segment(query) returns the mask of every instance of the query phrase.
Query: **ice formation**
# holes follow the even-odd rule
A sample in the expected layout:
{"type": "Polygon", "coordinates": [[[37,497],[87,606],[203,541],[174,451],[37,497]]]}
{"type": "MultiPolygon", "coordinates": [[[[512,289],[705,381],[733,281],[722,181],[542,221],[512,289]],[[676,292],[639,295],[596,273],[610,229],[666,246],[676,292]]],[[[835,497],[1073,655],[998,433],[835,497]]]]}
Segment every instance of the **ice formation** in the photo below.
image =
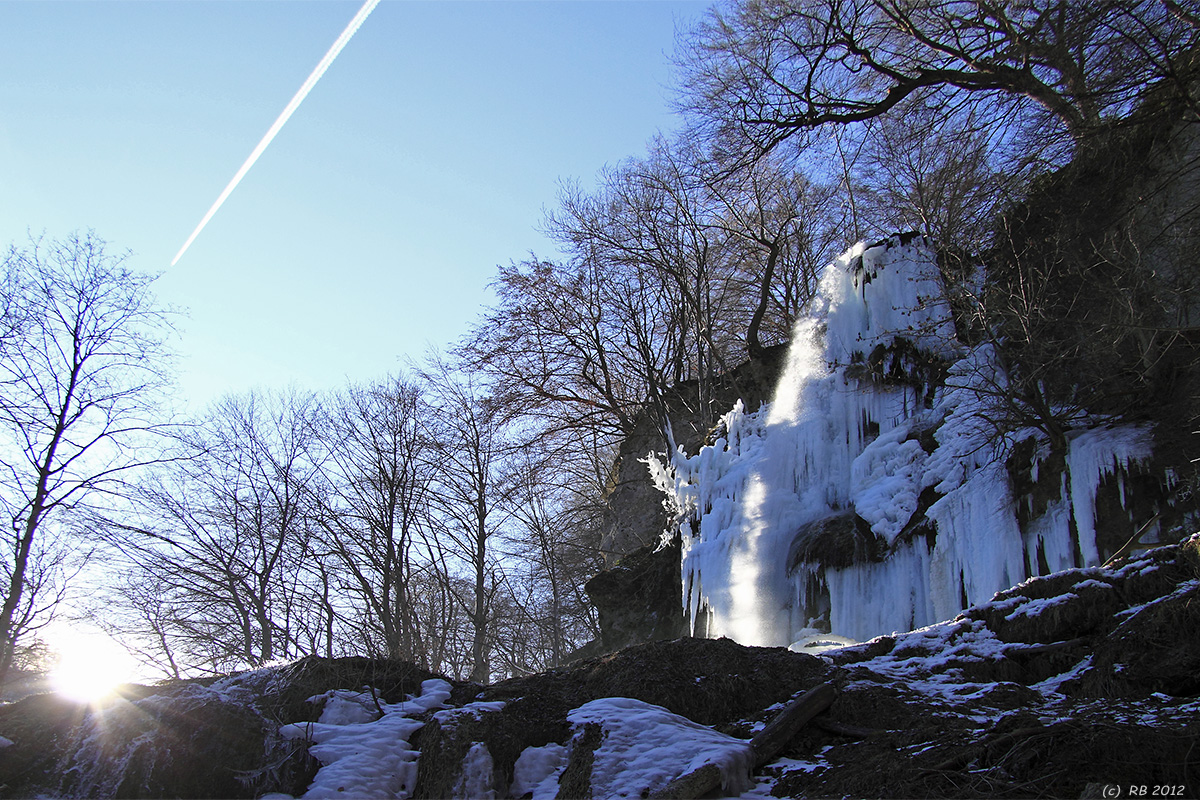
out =
{"type": "Polygon", "coordinates": [[[1005,460],[1016,441],[1033,438],[1033,475],[1050,450],[1045,436],[1033,430],[995,434],[985,389],[1004,385],[1004,376],[989,345],[968,348],[957,339],[936,256],[927,241],[894,239],[869,248],[859,245],[825,269],[813,307],[796,324],[786,366],[772,402],[751,414],[739,404],[723,418],[718,439],[691,458],[679,451],[666,464],[650,459],[651,472],[674,504],[681,530],[683,599],[696,635],[727,636],[745,644],[779,646],[838,636],[857,640],[932,624],[1033,575],[1097,563],[1094,499],[1103,479],[1149,457],[1149,435],[1145,427],[1129,426],[1070,431],[1057,497],[1033,518],[1020,521],[1015,493],[1005,460]]]}

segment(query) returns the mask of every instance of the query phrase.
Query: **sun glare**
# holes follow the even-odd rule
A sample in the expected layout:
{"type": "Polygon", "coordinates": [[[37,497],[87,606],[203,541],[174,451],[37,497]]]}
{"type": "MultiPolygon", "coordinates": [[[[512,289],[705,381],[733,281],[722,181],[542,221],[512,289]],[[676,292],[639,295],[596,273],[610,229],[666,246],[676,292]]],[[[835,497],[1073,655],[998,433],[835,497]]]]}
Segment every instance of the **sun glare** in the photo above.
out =
{"type": "Polygon", "coordinates": [[[56,692],[77,701],[93,703],[98,702],[111,695],[117,686],[133,679],[134,663],[128,654],[108,638],[99,636],[81,635],[58,647],[61,659],[50,675],[53,688],[56,692]]]}

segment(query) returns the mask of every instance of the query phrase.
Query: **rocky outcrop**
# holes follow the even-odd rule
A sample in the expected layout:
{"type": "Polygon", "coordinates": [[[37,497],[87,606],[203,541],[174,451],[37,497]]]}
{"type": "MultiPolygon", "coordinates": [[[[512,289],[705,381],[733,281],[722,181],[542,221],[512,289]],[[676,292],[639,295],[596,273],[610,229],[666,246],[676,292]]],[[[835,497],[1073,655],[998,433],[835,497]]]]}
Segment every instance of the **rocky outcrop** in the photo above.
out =
{"type": "Polygon", "coordinates": [[[593,797],[591,782],[595,754],[609,736],[598,723],[569,724],[568,713],[590,702],[607,698],[624,698],[657,707],[698,724],[717,726],[755,714],[823,681],[831,671],[820,659],[779,649],[746,648],[727,640],[682,639],[629,647],[619,653],[533,676],[508,680],[481,690],[472,703],[423,729],[419,739],[422,757],[416,797],[438,798],[470,796],[455,792],[455,786],[463,786],[464,758],[476,745],[484,744],[491,758],[487,785],[475,788],[501,798],[511,796],[517,760],[529,748],[547,748],[560,758],[557,796],[573,798],[593,797]]]}
{"type": "Polygon", "coordinates": [[[587,582],[585,589],[597,612],[601,634],[599,642],[603,652],[612,652],[631,645],[680,637],[688,634],[681,597],[680,580],[680,544],[677,537],[673,542],[660,548],[648,545],[626,555],[614,566],[600,573],[587,582]]]}
{"type": "Polygon", "coordinates": [[[0,797],[60,796],[65,797],[112,797],[251,798],[270,790],[301,794],[319,766],[301,747],[278,734],[282,723],[315,719],[320,710],[308,700],[331,687],[373,685],[381,699],[402,699],[433,675],[409,663],[365,658],[323,659],[309,657],[280,668],[257,670],[218,680],[169,682],[157,687],[125,686],[118,696],[98,706],[70,701],[53,694],[34,695],[0,708],[0,734],[14,743],[0,749],[0,797]]]}
{"type": "MultiPolygon", "coordinates": [[[[637,644],[673,638],[691,633],[684,615],[680,575],[680,547],[678,538],[663,547],[661,540],[671,522],[662,492],[652,481],[647,461],[649,454],[666,457],[662,427],[649,407],[636,417],[634,429],[622,442],[613,470],[613,482],[607,497],[606,531],[601,541],[607,568],[588,582],[585,588],[598,614],[601,636],[574,656],[581,658],[637,644]]],[[[748,409],[757,409],[770,398],[779,376],[787,346],[779,345],[713,380],[709,401],[704,408],[698,407],[696,382],[686,382],[667,391],[664,397],[677,445],[693,454],[709,440],[716,417],[740,400],[748,409]]]]}

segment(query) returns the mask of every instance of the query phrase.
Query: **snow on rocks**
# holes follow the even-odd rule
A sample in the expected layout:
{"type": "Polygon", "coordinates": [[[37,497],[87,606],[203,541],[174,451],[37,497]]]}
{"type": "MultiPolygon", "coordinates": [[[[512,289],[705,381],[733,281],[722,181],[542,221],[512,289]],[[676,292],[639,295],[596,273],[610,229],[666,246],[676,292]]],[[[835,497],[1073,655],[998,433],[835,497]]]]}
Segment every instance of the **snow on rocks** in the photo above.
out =
{"type": "Polygon", "coordinates": [[[513,780],[510,789],[510,795],[515,798],[530,796],[530,800],[552,800],[557,796],[559,788],[558,779],[567,764],[568,748],[554,742],[541,746],[531,746],[524,749],[514,764],[513,780]]]}
{"type": "Polygon", "coordinates": [[[1091,784],[1171,783],[1177,796],[1193,796],[1200,772],[1191,752],[1200,742],[1193,723],[1200,708],[1200,602],[1200,545],[1199,541],[1155,549],[1112,568],[1073,569],[1025,581],[951,620],[822,654],[845,673],[841,696],[829,713],[842,722],[876,728],[859,742],[838,742],[825,756],[829,769],[802,782],[779,779],[770,789],[775,796],[991,796],[1008,787],[1019,795],[1078,796],[1091,784]],[[886,772],[888,779],[865,781],[864,771],[886,772]]]}
{"type": "Polygon", "coordinates": [[[372,693],[334,690],[325,694],[326,704],[319,721],[312,723],[295,723],[282,726],[280,733],[286,738],[312,741],[309,751],[322,765],[303,798],[365,797],[402,799],[409,797],[416,784],[418,752],[408,744],[409,738],[426,723],[415,718],[433,709],[443,707],[451,692],[451,685],[440,678],[423,681],[421,694],[397,703],[381,703],[372,693]]]}
{"type": "MultiPolygon", "coordinates": [[[[1187,604],[1200,594],[1200,579],[1193,577],[1199,570],[1191,562],[1200,551],[1199,545],[1158,548],[1115,568],[1074,569],[1027,580],[954,618],[902,634],[882,636],[865,643],[825,653],[834,664],[845,665],[902,683],[909,690],[957,703],[985,684],[1016,682],[1047,695],[1060,695],[1086,677],[1091,681],[1136,680],[1127,662],[1139,654],[1121,646],[1122,639],[1132,632],[1143,631],[1152,623],[1144,617],[1153,614],[1184,630],[1190,625],[1200,627],[1200,615],[1187,604]],[[1131,623],[1141,615],[1140,626],[1131,623]]],[[[1200,645],[1193,646],[1186,638],[1159,636],[1165,642],[1179,644],[1180,672],[1200,666],[1200,645]]],[[[1160,675],[1142,687],[1161,686],[1160,675]]],[[[1139,690],[1131,686],[1126,691],[1136,695],[1139,690]]]]}
{"type": "Polygon", "coordinates": [[[717,765],[722,775],[722,789],[733,797],[751,785],[749,777],[752,760],[749,742],[726,735],[670,712],[663,707],[628,698],[604,698],[589,702],[569,713],[568,720],[579,729],[592,723],[602,730],[600,745],[594,751],[590,778],[591,796],[610,798],[640,798],[652,795],[666,787],[670,781],[709,764],[717,765]]]}
{"type": "MultiPolygon", "coordinates": [[[[263,704],[256,691],[285,691],[285,708],[298,709],[307,696],[322,703],[317,721],[284,726],[285,735],[308,742],[322,765],[305,796],[482,798],[647,797],[699,768],[725,775],[724,796],[760,797],[910,797],[1081,796],[1092,783],[1200,786],[1200,733],[1194,725],[1200,703],[1200,543],[1200,539],[1149,551],[1110,568],[1074,569],[1025,581],[950,620],[807,657],[781,648],[749,648],[724,640],[682,639],[631,647],[614,654],[485,687],[428,679],[419,683],[414,666],[317,660],[267,676],[217,681],[215,692],[193,683],[129,708],[146,721],[150,710],[179,711],[170,698],[183,698],[195,714],[220,704],[263,704]],[[820,684],[839,687],[831,705],[787,741],[779,757],[750,774],[748,738],[796,697],[820,684]],[[372,673],[391,676],[372,689],[331,688],[353,673],[352,687],[372,673]]],[[[19,716],[38,704],[24,701],[0,708],[0,732],[18,743],[0,751],[0,780],[30,773],[28,758],[81,738],[46,717],[19,716]]],[[[129,774],[115,771],[106,791],[67,792],[53,784],[13,784],[21,796],[112,796],[129,774]]],[[[138,728],[136,742],[160,737],[174,771],[187,771],[195,754],[170,734],[138,728]]],[[[301,791],[287,776],[262,770],[261,792],[301,791]]],[[[214,796],[156,783],[157,796],[214,796]]],[[[116,730],[109,716],[93,727],[116,730]]],[[[219,729],[209,728],[203,739],[221,739],[219,729]]],[[[262,753],[263,739],[251,739],[252,750],[262,753]]],[[[181,715],[164,712],[163,718],[177,724],[181,715]]],[[[211,760],[193,765],[211,773],[211,760]]],[[[55,755],[47,765],[71,763],[55,755]]]]}

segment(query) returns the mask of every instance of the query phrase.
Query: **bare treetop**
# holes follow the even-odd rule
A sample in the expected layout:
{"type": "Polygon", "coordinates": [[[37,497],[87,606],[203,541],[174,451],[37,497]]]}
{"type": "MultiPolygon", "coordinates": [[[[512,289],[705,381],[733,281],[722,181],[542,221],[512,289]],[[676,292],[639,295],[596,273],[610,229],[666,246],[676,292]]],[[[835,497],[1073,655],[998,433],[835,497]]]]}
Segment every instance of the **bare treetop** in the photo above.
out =
{"type": "Polygon", "coordinates": [[[709,133],[752,145],[753,151],[766,152],[800,131],[831,123],[856,123],[878,118],[921,89],[942,88],[984,96],[999,93],[1022,97],[1049,113],[1072,137],[1080,137],[1107,115],[1127,112],[1147,83],[1160,79],[1187,80],[1198,32],[1194,3],[1129,0],[1097,3],[1047,0],[739,0],[723,10],[715,10],[688,36],[681,61],[685,76],[681,107],[699,116],[709,133]]]}

